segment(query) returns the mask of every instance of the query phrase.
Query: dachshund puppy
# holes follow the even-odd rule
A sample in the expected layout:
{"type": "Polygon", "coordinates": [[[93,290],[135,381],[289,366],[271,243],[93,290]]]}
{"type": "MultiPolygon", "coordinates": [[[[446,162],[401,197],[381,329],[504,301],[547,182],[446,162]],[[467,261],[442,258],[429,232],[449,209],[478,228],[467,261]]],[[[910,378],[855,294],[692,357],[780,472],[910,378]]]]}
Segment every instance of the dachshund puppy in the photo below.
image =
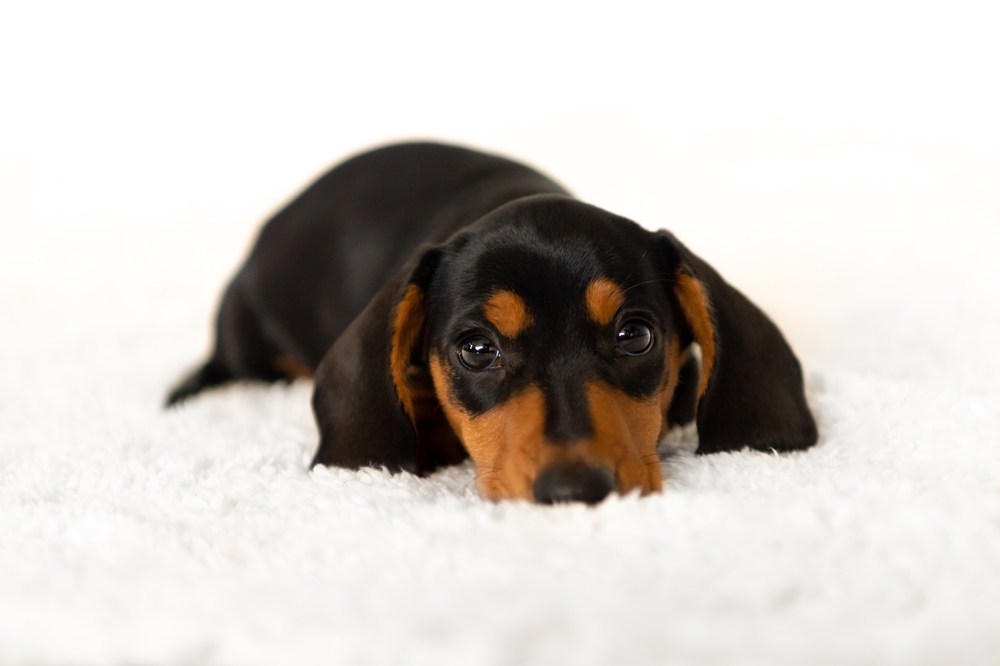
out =
{"type": "Polygon", "coordinates": [[[350,159],[321,177],[265,225],[249,257],[224,294],[217,319],[216,344],[210,359],[169,395],[171,405],[211,386],[242,379],[276,380],[315,375],[313,406],[322,437],[313,464],[359,468],[367,465],[422,474],[472,456],[482,497],[597,503],[611,492],[659,492],[662,484],[656,445],[669,427],[696,419],[700,454],[743,449],[789,451],[813,446],[818,433],[804,396],[800,365],[778,329],[758,308],[667,231],[650,232],[631,221],[572,198],[559,184],[529,167],[502,158],[452,146],[418,143],[384,147],[350,159]]]}

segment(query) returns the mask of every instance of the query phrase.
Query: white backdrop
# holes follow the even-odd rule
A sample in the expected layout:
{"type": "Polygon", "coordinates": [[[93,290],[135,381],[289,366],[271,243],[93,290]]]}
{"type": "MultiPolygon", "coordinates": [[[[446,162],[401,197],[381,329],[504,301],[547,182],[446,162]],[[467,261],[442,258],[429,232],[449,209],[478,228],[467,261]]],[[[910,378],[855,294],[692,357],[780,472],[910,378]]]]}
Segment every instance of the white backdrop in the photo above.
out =
{"type": "Polygon", "coordinates": [[[133,3],[6,4],[0,8],[0,525],[0,661],[7,663],[321,663],[343,657],[377,663],[467,658],[490,663],[631,662],[866,663],[999,663],[1000,527],[997,408],[1000,386],[1000,9],[990,3],[564,3],[275,3],[173,3],[157,7],[133,3]],[[663,498],[608,503],[596,511],[483,506],[468,489],[466,468],[428,480],[303,470],[314,440],[304,386],[224,390],[175,415],[158,411],[164,389],[208,349],[215,300],[264,218],[335,161],[368,146],[402,138],[438,138],[501,152],[539,166],[584,199],[653,228],[668,227],[773,316],[801,356],[823,435],[818,451],[795,458],[680,456],[664,468],[673,480],[663,498]],[[394,569],[393,544],[432,567],[407,574],[394,569]],[[591,605],[574,595],[581,580],[615,587],[591,605]],[[192,518],[183,507],[191,483],[210,509],[192,518]],[[250,500],[276,487],[286,490],[257,507],[250,500]],[[349,584],[330,573],[331,561],[355,577],[349,584]],[[240,505],[238,528],[223,508],[240,505]],[[315,508],[298,524],[298,502],[315,508]],[[534,596],[500,582],[526,582],[534,596]],[[788,518],[786,500],[803,513],[788,518]]]}
{"type": "MultiPolygon", "coordinates": [[[[5,6],[0,27],[0,186],[8,251],[22,257],[40,238],[76,233],[75,247],[93,237],[105,249],[113,238],[126,248],[134,235],[188,224],[231,249],[230,271],[262,219],[327,166],[364,147],[400,138],[439,138],[497,150],[533,163],[561,180],[581,197],[652,227],[667,226],[780,317],[795,343],[817,353],[839,343],[827,334],[831,316],[872,314],[856,303],[867,280],[884,271],[882,256],[890,250],[930,282],[941,244],[963,244],[985,226],[994,234],[1000,209],[1000,50],[998,10],[989,4],[862,3],[805,8],[798,3],[624,5],[515,3],[493,8],[448,4],[323,3],[275,6],[199,3],[148,9],[128,3],[5,6]],[[758,262],[741,260],[747,236],[768,235],[758,262]],[[941,219],[952,206],[962,210],[962,221],[941,219]]],[[[982,331],[960,331],[947,365],[900,367],[900,372],[961,372],[980,382],[982,331]]],[[[996,247],[975,242],[955,250],[969,259],[936,270],[969,271],[963,282],[976,283],[996,247]]],[[[2,289],[8,307],[27,297],[20,289],[2,289]]],[[[878,311],[889,297],[864,305],[878,311]]],[[[968,301],[971,294],[939,294],[968,301]]]]}

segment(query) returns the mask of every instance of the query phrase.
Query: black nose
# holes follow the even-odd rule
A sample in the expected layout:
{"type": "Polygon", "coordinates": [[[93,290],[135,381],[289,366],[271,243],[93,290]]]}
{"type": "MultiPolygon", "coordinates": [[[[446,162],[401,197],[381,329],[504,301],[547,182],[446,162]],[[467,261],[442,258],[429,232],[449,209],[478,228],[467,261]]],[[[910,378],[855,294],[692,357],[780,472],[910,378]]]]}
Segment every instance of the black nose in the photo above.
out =
{"type": "Polygon", "coordinates": [[[608,494],[616,489],[616,481],[611,471],[603,467],[591,467],[581,463],[570,464],[552,467],[544,470],[536,479],[533,486],[533,491],[536,502],[546,504],[578,501],[590,504],[596,504],[605,498],[608,494]]]}

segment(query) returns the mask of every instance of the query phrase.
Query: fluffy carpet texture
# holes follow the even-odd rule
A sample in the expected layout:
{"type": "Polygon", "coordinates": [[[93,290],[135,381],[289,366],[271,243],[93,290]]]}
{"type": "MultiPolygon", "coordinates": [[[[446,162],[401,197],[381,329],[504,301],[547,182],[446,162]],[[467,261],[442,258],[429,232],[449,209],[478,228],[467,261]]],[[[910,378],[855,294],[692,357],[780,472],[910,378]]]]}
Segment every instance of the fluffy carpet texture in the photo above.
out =
{"type": "Polygon", "coordinates": [[[748,451],[696,457],[694,432],[674,432],[663,445],[666,492],[652,497],[613,497],[595,508],[484,502],[478,498],[468,464],[428,477],[306,468],[317,442],[308,384],[234,386],[206,394],[172,411],[160,408],[166,388],[206,353],[215,298],[258,223],[250,216],[219,224],[94,216],[59,227],[23,208],[4,213],[13,237],[0,254],[0,664],[979,664],[1000,665],[1000,266],[1000,230],[994,193],[958,183],[932,159],[901,163],[835,152],[810,161],[714,161],[722,176],[680,158],[656,175],[678,194],[668,211],[658,193],[600,192],[587,184],[608,175],[606,162],[572,170],[579,157],[566,154],[567,184],[597,204],[633,216],[649,227],[667,226],[772,314],[799,352],[822,438],[813,450],[786,456],[748,451]],[[736,198],[720,209],[719,190],[736,198]]]}

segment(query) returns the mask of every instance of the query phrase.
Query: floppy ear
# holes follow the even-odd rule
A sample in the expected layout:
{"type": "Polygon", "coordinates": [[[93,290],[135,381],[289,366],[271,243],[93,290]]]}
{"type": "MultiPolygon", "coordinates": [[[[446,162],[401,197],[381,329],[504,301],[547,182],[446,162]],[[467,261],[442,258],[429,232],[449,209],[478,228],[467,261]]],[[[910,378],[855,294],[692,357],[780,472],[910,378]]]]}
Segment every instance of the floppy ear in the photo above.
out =
{"type": "Polygon", "coordinates": [[[741,293],[731,286],[709,265],[686,248],[669,232],[662,231],[657,234],[661,261],[681,311],[702,351],[702,365],[697,390],[698,401],[696,413],[700,453],[735,450],[745,447],[761,450],[790,450],[808,448],[818,440],[817,429],[805,399],[800,364],[775,324],[741,293]]]}
{"type": "Polygon", "coordinates": [[[433,247],[410,262],[385,285],[331,347],[317,369],[313,399],[313,407],[321,437],[320,446],[312,463],[345,467],[382,466],[392,471],[418,472],[417,462],[414,396],[408,377],[413,355],[424,334],[426,290],[443,252],[433,247]]]}

